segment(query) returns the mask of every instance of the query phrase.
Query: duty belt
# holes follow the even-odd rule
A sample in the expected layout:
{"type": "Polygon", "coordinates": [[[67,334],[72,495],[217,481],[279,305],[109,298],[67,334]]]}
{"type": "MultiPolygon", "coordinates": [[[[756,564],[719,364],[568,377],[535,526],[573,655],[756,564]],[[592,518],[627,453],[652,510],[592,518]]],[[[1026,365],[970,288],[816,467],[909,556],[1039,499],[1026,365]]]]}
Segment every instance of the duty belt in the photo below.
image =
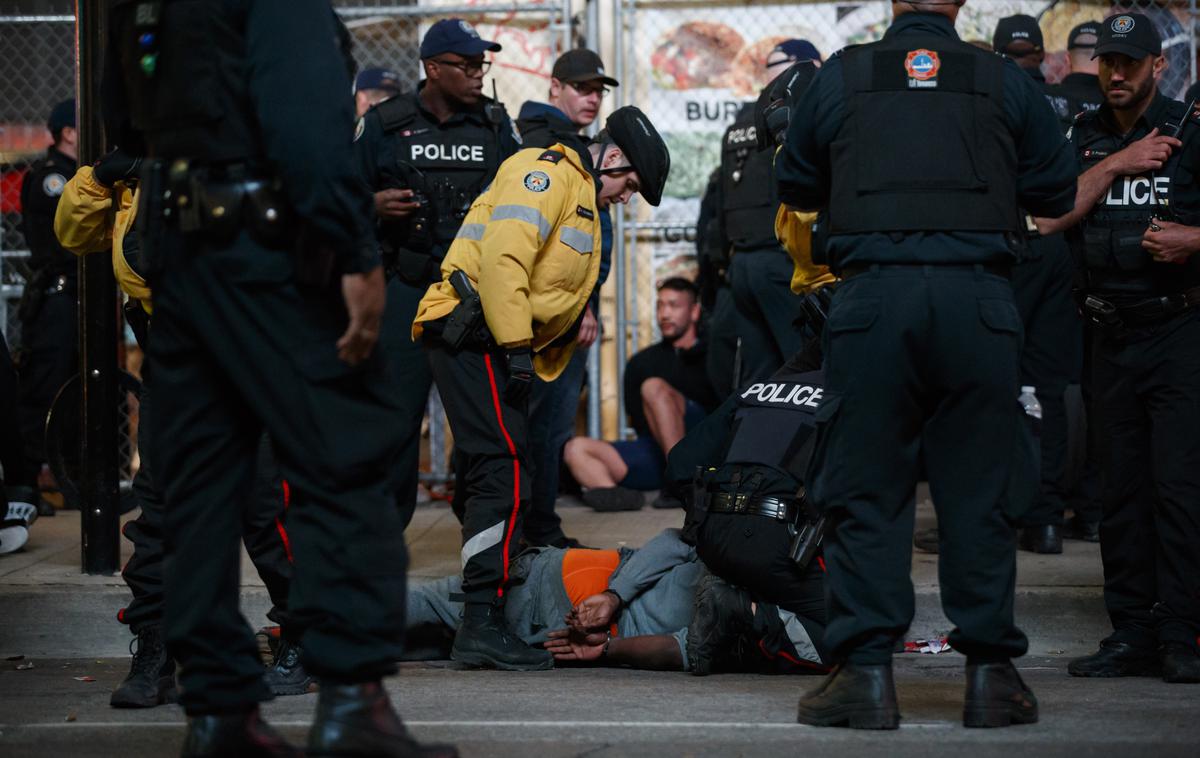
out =
{"type": "Polygon", "coordinates": [[[739,493],[715,493],[710,495],[707,511],[711,513],[734,513],[765,516],[789,523],[795,523],[801,511],[801,503],[794,499],[783,499],[765,496],[757,497],[739,493]]]}
{"type": "Polygon", "coordinates": [[[1119,305],[1094,295],[1087,295],[1083,304],[1084,313],[1094,322],[1102,327],[1136,329],[1155,325],[1171,317],[1200,305],[1200,287],[1195,287],[1179,293],[1149,298],[1127,305],[1119,305]]]}
{"type": "Polygon", "coordinates": [[[901,264],[881,264],[877,263],[851,264],[843,267],[837,272],[840,278],[844,280],[863,274],[877,271],[900,270],[910,270],[918,268],[927,268],[937,271],[986,273],[1004,278],[1011,278],[1011,264],[998,262],[958,264],[946,263],[926,263],[914,262],[901,264]]]}

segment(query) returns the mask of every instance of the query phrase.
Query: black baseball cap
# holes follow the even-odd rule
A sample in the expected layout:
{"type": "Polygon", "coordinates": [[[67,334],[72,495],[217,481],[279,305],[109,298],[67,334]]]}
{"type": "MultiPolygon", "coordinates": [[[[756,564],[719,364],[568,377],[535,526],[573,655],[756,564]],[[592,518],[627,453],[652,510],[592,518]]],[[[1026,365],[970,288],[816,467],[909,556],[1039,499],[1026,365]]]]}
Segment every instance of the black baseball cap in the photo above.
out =
{"type": "Polygon", "coordinates": [[[400,93],[402,89],[399,78],[393,71],[381,68],[367,68],[360,72],[355,81],[355,92],[374,89],[387,91],[395,94],[400,93]]]}
{"type": "Polygon", "coordinates": [[[553,66],[552,77],[566,83],[579,83],[591,81],[599,81],[608,86],[614,87],[619,86],[619,82],[606,74],[603,62],[599,55],[592,50],[580,48],[568,51],[558,57],[553,66]]]}
{"type": "Polygon", "coordinates": [[[1043,35],[1036,19],[1028,15],[1018,14],[1000,19],[993,35],[992,44],[995,51],[1005,53],[1009,47],[1015,43],[1026,42],[1032,45],[1035,50],[1042,50],[1044,45],[1043,35]]]}
{"type": "Polygon", "coordinates": [[[426,33],[420,45],[420,59],[426,59],[447,52],[465,56],[479,55],[487,51],[498,52],[502,49],[501,45],[493,41],[481,39],[478,33],[471,24],[460,18],[442,19],[433,24],[426,33]]]}
{"type": "Polygon", "coordinates": [[[1144,15],[1135,13],[1123,13],[1110,16],[1102,22],[1099,36],[1092,58],[1109,53],[1120,53],[1139,61],[1149,55],[1162,55],[1162,42],[1159,33],[1150,19],[1144,15]]]}
{"type": "Polygon", "coordinates": [[[612,140],[629,160],[641,183],[640,193],[651,206],[659,205],[670,168],[670,156],[667,146],[653,125],[641,110],[634,106],[624,106],[614,111],[606,120],[605,129],[612,140]]]}
{"type": "Polygon", "coordinates": [[[70,127],[74,128],[76,125],[76,104],[74,98],[57,103],[53,108],[47,120],[47,127],[50,132],[57,136],[60,131],[65,127],[70,127]]]}
{"type": "Polygon", "coordinates": [[[1096,46],[1100,33],[1102,22],[1098,21],[1088,21],[1077,25],[1069,32],[1067,39],[1067,49],[1072,50],[1082,48],[1093,48],[1096,46]],[[1089,36],[1093,38],[1090,40],[1082,40],[1080,39],[1089,36]]]}

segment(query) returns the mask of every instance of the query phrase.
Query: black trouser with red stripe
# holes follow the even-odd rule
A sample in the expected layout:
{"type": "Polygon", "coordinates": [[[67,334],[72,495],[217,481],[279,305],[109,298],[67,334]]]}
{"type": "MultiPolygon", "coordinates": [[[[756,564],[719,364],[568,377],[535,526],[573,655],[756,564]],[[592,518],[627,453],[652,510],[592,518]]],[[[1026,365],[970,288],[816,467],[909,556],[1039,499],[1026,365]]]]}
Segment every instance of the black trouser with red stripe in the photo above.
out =
{"type": "Polygon", "coordinates": [[[465,512],[463,522],[463,594],[468,602],[485,602],[502,597],[511,560],[515,556],[521,535],[521,523],[531,495],[527,406],[515,407],[503,401],[508,375],[503,352],[466,348],[456,351],[434,336],[424,339],[432,370],[454,437],[459,482],[466,486],[465,512]]]}
{"type": "MultiPolygon", "coordinates": [[[[132,603],[118,612],[118,619],[137,634],[144,628],[161,625],[164,614],[163,572],[165,507],[159,484],[155,478],[158,454],[157,445],[149,444],[149,434],[143,434],[140,449],[141,465],[132,485],[141,509],[138,518],[125,524],[121,533],[134,544],[134,552],[122,570],[122,576],[133,596],[132,603]]],[[[285,491],[268,439],[264,436],[260,443],[252,497],[243,515],[243,541],[248,553],[267,589],[273,605],[267,617],[281,626],[285,635],[294,636],[287,612],[287,597],[292,570],[290,548],[284,524],[285,491]]],[[[140,429],[149,431],[148,420],[154,412],[151,371],[145,371],[139,398],[140,429]]]]}

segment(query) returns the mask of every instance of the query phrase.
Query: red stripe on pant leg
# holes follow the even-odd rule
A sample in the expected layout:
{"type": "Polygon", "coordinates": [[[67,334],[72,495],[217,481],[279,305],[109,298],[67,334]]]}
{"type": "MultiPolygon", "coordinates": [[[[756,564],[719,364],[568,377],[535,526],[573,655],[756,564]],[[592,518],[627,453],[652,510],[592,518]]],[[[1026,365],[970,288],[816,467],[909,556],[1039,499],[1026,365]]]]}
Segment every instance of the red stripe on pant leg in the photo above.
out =
{"type": "Polygon", "coordinates": [[[519,463],[515,447],[503,421],[499,396],[490,354],[485,353],[484,357],[488,376],[492,401],[497,420],[508,450],[513,459],[514,491],[514,504],[509,520],[503,547],[502,563],[503,569],[501,586],[497,590],[497,597],[503,597],[504,586],[507,582],[509,570],[509,547],[520,505],[520,488],[519,463]]]}
{"type": "Polygon", "coordinates": [[[285,554],[289,563],[294,563],[294,560],[289,538],[281,519],[277,517],[275,520],[275,525],[283,543],[285,554]]]}
{"type": "Polygon", "coordinates": [[[290,505],[291,495],[290,486],[287,480],[281,480],[283,499],[283,503],[285,511],[290,505]]]}

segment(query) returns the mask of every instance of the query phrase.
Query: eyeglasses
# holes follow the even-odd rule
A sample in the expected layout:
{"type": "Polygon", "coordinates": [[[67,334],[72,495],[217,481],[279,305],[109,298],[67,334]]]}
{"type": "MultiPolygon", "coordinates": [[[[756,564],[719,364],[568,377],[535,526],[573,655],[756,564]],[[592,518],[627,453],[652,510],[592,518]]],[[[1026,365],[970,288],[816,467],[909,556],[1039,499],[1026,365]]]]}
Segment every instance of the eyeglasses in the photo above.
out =
{"type": "Polygon", "coordinates": [[[456,61],[441,59],[432,59],[432,62],[442,65],[453,67],[458,69],[468,76],[477,73],[487,73],[491,66],[491,61],[486,60],[478,61],[456,61]]]}
{"type": "Polygon", "coordinates": [[[611,91],[603,85],[598,86],[591,82],[569,82],[566,84],[580,94],[585,96],[598,93],[602,97],[606,96],[611,91]]]}

